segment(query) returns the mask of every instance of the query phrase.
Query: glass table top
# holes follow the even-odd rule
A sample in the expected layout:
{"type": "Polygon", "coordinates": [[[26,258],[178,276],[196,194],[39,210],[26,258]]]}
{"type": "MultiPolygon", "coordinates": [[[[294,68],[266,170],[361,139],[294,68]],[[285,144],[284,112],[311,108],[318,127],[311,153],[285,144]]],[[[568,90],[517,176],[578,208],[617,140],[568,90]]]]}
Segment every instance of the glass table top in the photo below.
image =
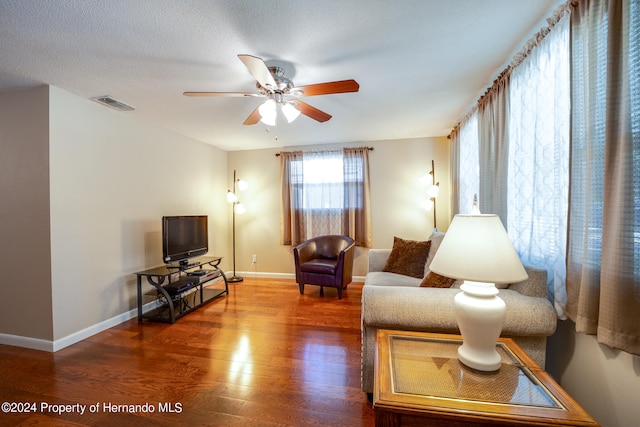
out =
{"type": "Polygon", "coordinates": [[[497,350],[502,359],[502,367],[496,372],[480,372],[464,366],[458,359],[457,350],[461,344],[460,340],[389,335],[389,350],[393,392],[399,394],[426,396],[438,399],[450,399],[508,404],[517,406],[565,409],[562,405],[504,343],[497,343],[497,350]]]}

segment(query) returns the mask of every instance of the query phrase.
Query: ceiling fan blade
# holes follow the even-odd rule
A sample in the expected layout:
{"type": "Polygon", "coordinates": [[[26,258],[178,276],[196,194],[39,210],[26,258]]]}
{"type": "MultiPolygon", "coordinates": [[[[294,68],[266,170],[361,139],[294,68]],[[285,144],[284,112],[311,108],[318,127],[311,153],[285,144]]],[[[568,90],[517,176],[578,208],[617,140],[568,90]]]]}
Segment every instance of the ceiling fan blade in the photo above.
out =
{"type": "Polygon", "coordinates": [[[299,100],[292,100],[291,103],[295,104],[296,108],[303,114],[319,122],[325,122],[332,118],[332,116],[310,105],[299,100]]]}
{"type": "Polygon", "coordinates": [[[260,97],[264,95],[258,94],[245,93],[235,92],[184,92],[182,95],[192,97],[260,97]]]}
{"type": "Polygon", "coordinates": [[[315,84],[293,88],[290,92],[301,91],[303,92],[300,96],[311,96],[342,93],[353,92],[357,92],[359,89],[359,85],[355,80],[351,79],[349,80],[345,80],[315,84]]]}
{"type": "Polygon", "coordinates": [[[254,110],[247,118],[244,122],[243,124],[246,125],[253,125],[257,124],[260,120],[261,116],[259,112],[259,107],[258,107],[254,109],[254,110]]]}
{"type": "Polygon", "coordinates": [[[241,54],[237,56],[244,64],[255,78],[263,87],[270,88],[276,88],[277,86],[273,76],[267,66],[262,59],[251,55],[241,54]]]}

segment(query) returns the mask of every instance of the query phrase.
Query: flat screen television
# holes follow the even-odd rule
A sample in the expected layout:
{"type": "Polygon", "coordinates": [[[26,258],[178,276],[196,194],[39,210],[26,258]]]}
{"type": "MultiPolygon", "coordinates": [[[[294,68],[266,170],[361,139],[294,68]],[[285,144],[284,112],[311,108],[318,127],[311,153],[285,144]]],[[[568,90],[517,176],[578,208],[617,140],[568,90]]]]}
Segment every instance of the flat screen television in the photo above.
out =
{"type": "Polygon", "coordinates": [[[194,216],[163,216],[162,223],[163,259],[165,263],[172,263],[187,264],[190,258],[201,256],[208,252],[208,217],[205,215],[198,215],[194,216]]]}

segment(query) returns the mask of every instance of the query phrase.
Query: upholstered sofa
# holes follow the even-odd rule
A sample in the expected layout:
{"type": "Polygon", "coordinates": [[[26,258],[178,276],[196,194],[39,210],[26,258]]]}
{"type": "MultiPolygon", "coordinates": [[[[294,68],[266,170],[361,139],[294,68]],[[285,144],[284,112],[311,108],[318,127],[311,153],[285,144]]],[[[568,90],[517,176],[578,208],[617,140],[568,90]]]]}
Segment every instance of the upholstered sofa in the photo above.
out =
{"type": "MultiPolygon", "coordinates": [[[[370,249],[369,254],[369,266],[362,293],[361,334],[362,390],[368,393],[373,393],[374,377],[375,335],[377,329],[409,330],[442,333],[459,333],[453,310],[453,300],[461,283],[457,280],[450,288],[420,287],[423,279],[387,271],[383,271],[392,249],[370,249]]],[[[547,298],[547,271],[525,265],[529,278],[499,291],[499,296],[505,301],[507,309],[501,336],[513,338],[540,366],[544,367],[546,354],[546,338],[555,332],[557,318],[554,308],[547,298]]],[[[425,273],[445,233],[435,233],[430,237],[431,243],[425,267],[425,273]]]]}

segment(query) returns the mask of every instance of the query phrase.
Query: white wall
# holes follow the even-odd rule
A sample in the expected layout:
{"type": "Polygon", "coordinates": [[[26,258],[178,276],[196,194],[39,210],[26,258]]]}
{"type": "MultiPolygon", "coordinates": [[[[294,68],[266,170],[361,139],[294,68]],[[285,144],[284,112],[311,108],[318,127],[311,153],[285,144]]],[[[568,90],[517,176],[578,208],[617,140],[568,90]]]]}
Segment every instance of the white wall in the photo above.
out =
{"type": "MultiPolygon", "coordinates": [[[[449,141],[444,137],[337,144],[332,147],[353,146],[369,146],[375,149],[369,153],[370,167],[373,241],[372,246],[376,248],[391,248],[394,236],[417,240],[427,240],[433,229],[433,214],[424,210],[421,205],[426,199],[427,186],[419,180],[431,170],[431,160],[435,160],[436,178],[441,183],[441,192],[437,204],[437,227],[445,231],[448,226],[450,214],[449,193],[449,141]]],[[[227,181],[230,188],[233,182],[233,169],[237,170],[238,177],[248,182],[250,186],[245,192],[239,193],[241,202],[245,205],[247,212],[236,217],[236,269],[244,274],[275,273],[294,274],[294,268],[291,246],[280,246],[280,158],[275,156],[279,149],[266,149],[230,152],[227,181]],[[251,259],[253,254],[257,255],[258,263],[252,266],[251,259]]],[[[367,268],[367,251],[357,247],[354,265],[354,276],[365,276],[367,268]]],[[[331,146],[286,147],[286,151],[326,148],[331,146]]]]}
{"type": "Polygon", "coordinates": [[[226,189],[226,152],[166,130],[155,128],[136,118],[71,94],[55,87],[50,87],[50,149],[51,245],[54,340],[60,340],[135,308],[137,295],[134,272],[162,264],[161,249],[161,219],[162,215],[193,214],[209,214],[210,254],[226,254],[228,220],[224,196],[226,189]]]}

